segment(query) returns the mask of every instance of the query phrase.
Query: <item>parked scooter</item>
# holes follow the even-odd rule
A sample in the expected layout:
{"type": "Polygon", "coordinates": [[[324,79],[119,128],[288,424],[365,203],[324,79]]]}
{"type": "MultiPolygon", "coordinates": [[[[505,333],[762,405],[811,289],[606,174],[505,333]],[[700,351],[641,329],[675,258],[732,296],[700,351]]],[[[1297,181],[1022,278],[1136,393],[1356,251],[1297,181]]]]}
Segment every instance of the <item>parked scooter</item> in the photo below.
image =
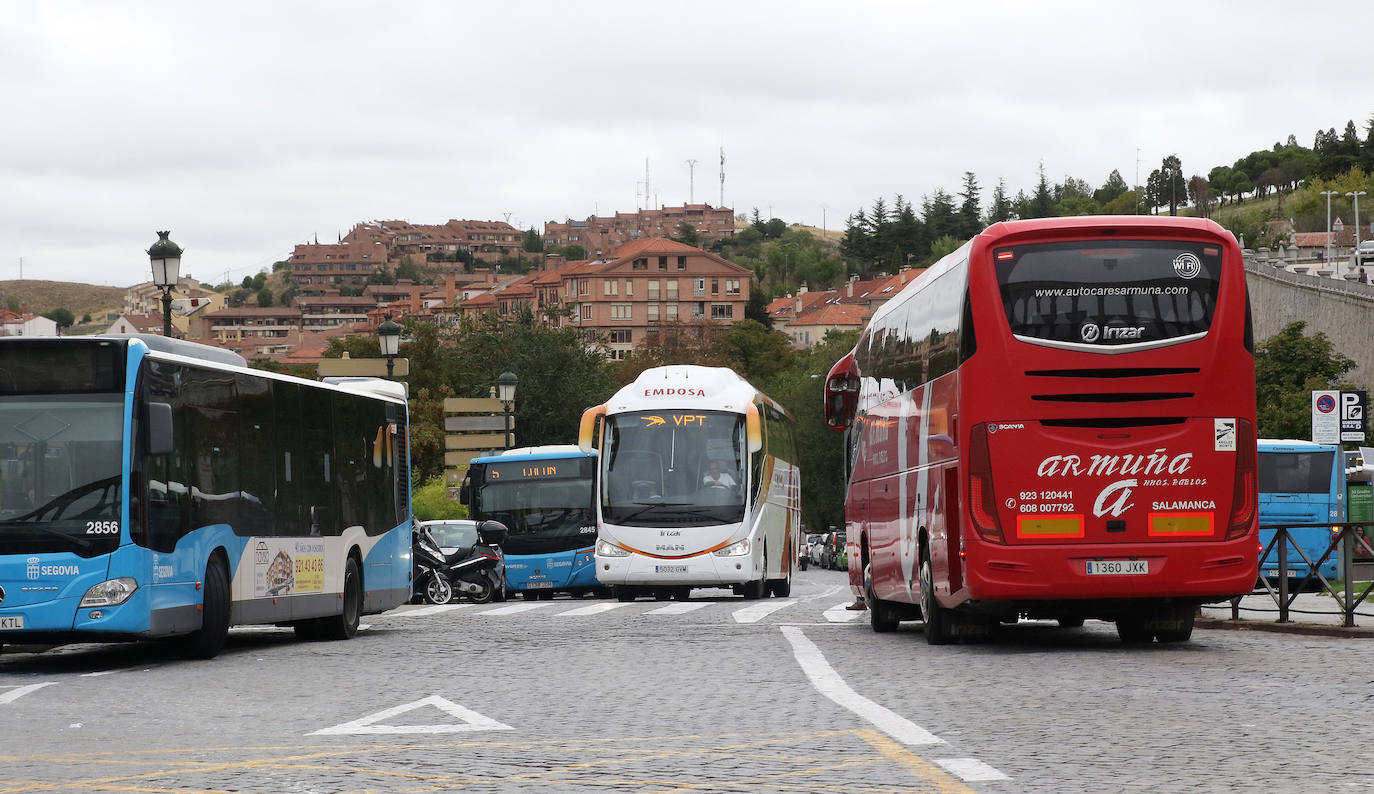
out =
{"type": "Polygon", "coordinates": [[[416,525],[414,539],[414,592],[426,602],[434,604],[445,604],[459,596],[476,603],[486,603],[494,599],[504,600],[504,556],[500,548],[508,534],[507,528],[498,521],[484,521],[477,525],[477,539],[472,545],[455,548],[447,552],[428,527],[422,523],[416,525]]]}

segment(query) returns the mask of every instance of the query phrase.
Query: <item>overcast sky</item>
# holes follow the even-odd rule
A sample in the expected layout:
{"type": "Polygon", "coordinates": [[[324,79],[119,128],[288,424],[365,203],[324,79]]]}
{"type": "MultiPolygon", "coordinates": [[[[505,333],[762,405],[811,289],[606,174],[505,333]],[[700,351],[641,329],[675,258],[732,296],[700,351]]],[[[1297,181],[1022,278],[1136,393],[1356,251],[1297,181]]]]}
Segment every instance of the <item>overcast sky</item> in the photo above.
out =
{"type": "Polygon", "coordinates": [[[1308,147],[1316,130],[1356,123],[1362,135],[1374,109],[1368,66],[1373,14],[1364,2],[904,2],[427,2],[35,2],[6,3],[0,50],[0,281],[24,277],[124,286],[150,279],[146,250],[163,228],[184,248],[183,270],[204,281],[238,280],[288,256],[297,242],[332,242],[358,221],[394,219],[437,224],[452,218],[504,220],[543,232],[543,222],[695,201],[720,205],[720,150],[724,149],[724,206],[833,229],[878,196],[916,201],[938,187],[957,194],[965,170],[977,174],[985,203],[1000,178],[1011,192],[1033,189],[1041,161],[1052,182],[1071,175],[1099,187],[1114,168],[1131,184],[1176,152],[1189,176],[1294,135],[1308,147]]]}

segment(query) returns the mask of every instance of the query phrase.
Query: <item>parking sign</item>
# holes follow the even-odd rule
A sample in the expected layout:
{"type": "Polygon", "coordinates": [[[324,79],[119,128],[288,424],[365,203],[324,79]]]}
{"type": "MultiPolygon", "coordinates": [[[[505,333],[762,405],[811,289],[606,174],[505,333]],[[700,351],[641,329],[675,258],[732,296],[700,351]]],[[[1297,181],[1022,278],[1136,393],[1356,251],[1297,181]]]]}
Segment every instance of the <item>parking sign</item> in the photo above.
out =
{"type": "Polygon", "coordinates": [[[1365,420],[1367,399],[1367,393],[1362,390],[1357,391],[1344,391],[1340,393],[1340,442],[1363,442],[1365,438],[1366,428],[1365,420]]]}

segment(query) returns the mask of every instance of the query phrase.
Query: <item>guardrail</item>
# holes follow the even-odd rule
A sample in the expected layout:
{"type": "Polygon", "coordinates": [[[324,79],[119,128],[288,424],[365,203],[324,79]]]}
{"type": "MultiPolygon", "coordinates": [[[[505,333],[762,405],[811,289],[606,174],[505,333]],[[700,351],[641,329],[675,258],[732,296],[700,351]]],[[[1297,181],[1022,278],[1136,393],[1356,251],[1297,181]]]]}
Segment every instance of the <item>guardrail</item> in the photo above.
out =
{"type": "MultiPolygon", "coordinates": [[[[1338,604],[1344,627],[1354,627],[1355,610],[1374,592],[1374,586],[1367,587],[1357,595],[1354,586],[1356,567],[1355,556],[1358,551],[1365,557],[1374,558],[1374,547],[1368,534],[1374,524],[1362,522],[1339,523],[1297,524],[1260,527],[1274,530],[1274,536],[1260,554],[1261,567],[1275,555],[1277,559],[1276,587],[1261,574],[1256,585],[1256,591],[1264,590],[1273,598],[1278,609],[1278,623],[1289,623],[1293,600],[1315,579],[1338,604]],[[1316,560],[1311,559],[1299,544],[1290,540],[1291,529],[1328,528],[1333,531],[1325,552],[1316,560]],[[1339,593],[1319,570],[1337,551],[1344,591],[1339,593]],[[1290,587],[1290,551],[1296,551],[1307,567],[1307,573],[1297,584],[1296,590],[1290,587]]],[[[1239,620],[1241,596],[1231,599],[1231,619],[1239,620]]]]}

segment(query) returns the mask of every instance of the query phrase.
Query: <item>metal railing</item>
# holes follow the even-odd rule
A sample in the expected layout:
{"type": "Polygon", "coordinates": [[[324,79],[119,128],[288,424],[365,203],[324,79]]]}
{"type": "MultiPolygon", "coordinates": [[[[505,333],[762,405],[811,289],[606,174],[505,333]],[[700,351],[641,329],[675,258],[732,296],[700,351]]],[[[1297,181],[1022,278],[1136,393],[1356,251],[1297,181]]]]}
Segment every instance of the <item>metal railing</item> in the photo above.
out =
{"type": "MultiPolygon", "coordinates": [[[[1299,524],[1260,527],[1274,530],[1274,536],[1260,553],[1261,567],[1275,555],[1277,559],[1276,586],[1270,584],[1262,571],[1256,585],[1256,592],[1262,590],[1268,593],[1276,603],[1280,623],[1292,622],[1290,617],[1294,600],[1315,580],[1338,603],[1344,627],[1354,627],[1355,610],[1368,598],[1374,586],[1367,586],[1357,595],[1354,581],[1356,552],[1374,559],[1374,549],[1367,532],[1374,524],[1359,522],[1299,524]],[[1323,554],[1314,561],[1290,535],[1292,529],[1329,528],[1330,539],[1323,554]],[[1319,569],[1337,552],[1343,591],[1339,592],[1319,569]],[[1307,567],[1307,573],[1297,584],[1296,589],[1290,587],[1290,551],[1296,551],[1307,567]]],[[[1241,596],[1231,599],[1231,619],[1239,620],[1241,596]]],[[[1365,617],[1374,617],[1374,613],[1358,613],[1365,617]]]]}

